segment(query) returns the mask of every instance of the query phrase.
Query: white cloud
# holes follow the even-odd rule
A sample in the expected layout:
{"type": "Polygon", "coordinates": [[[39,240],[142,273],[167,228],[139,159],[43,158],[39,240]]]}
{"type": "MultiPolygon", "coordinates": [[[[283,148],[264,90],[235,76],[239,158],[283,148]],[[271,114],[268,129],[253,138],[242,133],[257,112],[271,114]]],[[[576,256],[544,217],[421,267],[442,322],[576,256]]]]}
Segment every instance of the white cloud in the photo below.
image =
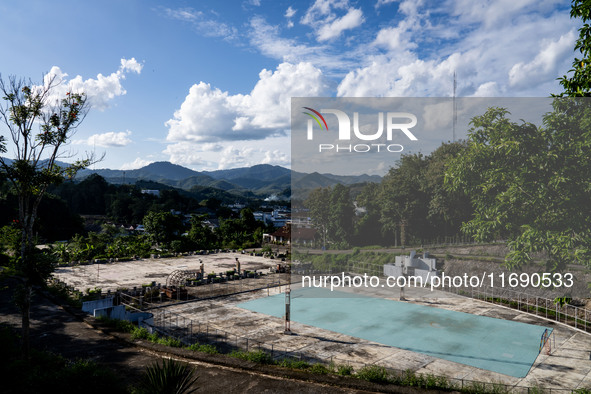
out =
{"type": "Polygon", "coordinates": [[[140,74],[142,70],[143,66],[143,65],[138,62],[135,58],[127,59],[122,58],[121,61],[121,66],[120,70],[123,72],[128,71],[134,72],[138,74],[140,74]]]}
{"type": "Polygon", "coordinates": [[[465,25],[476,24],[486,29],[493,28],[497,28],[504,25],[515,25],[516,19],[523,20],[534,18],[553,9],[557,5],[564,5],[564,2],[559,0],[497,0],[493,1],[481,0],[448,0],[441,6],[448,9],[453,17],[458,18],[458,22],[465,25]]]}
{"type": "MultiPolygon", "coordinates": [[[[219,20],[216,13],[214,18],[212,18],[200,11],[197,11],[191,8],[187,8],[175,9],[165,8],[164,13],[170,18],[180,20],[191,24],[195,28],[198,33],[208,37],[215,37],[222,38],[229,41],[234,40],[238,37],[238,29],[219,20]]],[[[258,6],[257,1],[253,1],[251,5],[258,6]]]]}
{"type": "Polygon", "coordinates": [[[217,151],[215,155],[214,161],[208,159],[213,155],[200,144],[190,142],[188,143],[180,143],[168,145],[169,146],[162,152],[170,156],[169,161],[172,163],[202,170],[213,170],[249,166],[258,164],[254,158],[255,148],[248,146],[242,146],[238,147],[230,145],[217,151]]]}
{"type": "Polygon", "coordinates": [[[164,9],[165,13],[171,18],[189,22],[194,22],[204,14],[201,12],[190,9],[176,9],[178,10],[170,9],[164,9]]]}
{"type": "Polygon", "coordinates": [[[309,45],[292,38],[285,38],[280,36],[280,31],[277,26],[268,24],[262,17],[253,17],[250,21],[250,29],[249,33],[250,43],[266,56],[277,59],[283,62],[296,63],[305,62],[310,63],[324,71],[327,76],[333,76],[342,77],[346,71],[358,66],[360,57],[366,56],[365,50],[360,53],[356,50],[343,52],[332,47],[327,44],[315,45],[309,45]]]}
{"type": "Polygon", "coordinates": [[[120,170],[132,170],[141,168],[153,163],[153,161],[145,160],[138,157],[133,162],[125,163],[120,167],[120,170]]]}
{"type": "Polygon", "coordinates": [[[242,167],[253,166],[259,164],[281,165],[285,167],[290,165],[290,158],[283,150],[266,150],[248,144],[247,146],[241,146],[237,147],[233,145],[226,147],[221,153],[220,159],[218,163],[218,169],[224,169],[242,167]]]}
{"type": "Polygon", "coordinates": [[[220,158],[218,162],[218,169],[224,169],[242,167],[251,166],[257,164],[257,163],[253,161],[253,148],[241,146],[242,147],[235,147],[234,145],[230,145],[225,148],[221,153],[220,158]]]}
{"type": "Polygon", "coordinates": [[[313,25],[319,22],[325,21],[330,22],[336,17],[332,11],[335,9],[345,9],[349,6],[348,0],[316,0],[312,6],[308,9],[302,19],[301,23],[308,25],[313,25]]]}
{"type": "Polygon", "coordinates": [[[126,131],[124,132],[110,132],[99,134],[95,134],[84,140],[76,140],[72,143],[77,144],[85,144],[91,146],[95,145],[101,147],[122,147],[126,146],[133,141],[128,137],[133,133],[130,131],[126,131]]]}
{"type": "Polygon", "coordinates": [[[509,84],[513,87],[519,87],[530,86],[540,80],[546,80],[556,76],[560,65],[565,57],[571,53],[576,39],[575,31],[571,30],[566,34],[562,35],[557,41],[548,41],[546,40],[541,43],[542,48],[533,60],[528,63],[521,62],[513,66],[509,72],[509,84]]]}
{"type": "Polygon", "coordinates": [[[349,6],[348,0],[316,0],[314,4],[309,8],[301,20],[302,24],[310,26],[315,30],[318,41],[327,41],[338,37],[346,30],[353,29],[361,25],[364,21],[363,14],[361,10],[349,6]],[[337,16],[336,9],[340,12],[347,10],[346,14],[341,16],[337,16]]]}
{"type": "MultiPolygon", "coordinates": [[[[179,160],[197,164],[199,160],[209,166],[223,158],[221,166],[243,165],[247,163],[280,162],[284,159],[266,144],[283,133],[288,126],[288,97],[299,91],[305,96],[321,95],[332,96],[452,96],[454,71],[458,78],[457,96],[545,96],[560,89],[556,79],[568,70],[572,61],[572,49],[580,21],[572,20],[563,1],[555,0],[446,0],[436,3],[419,0],[376,0],[374,9],[365,6],[356,8],[347,0],[316,0],[309,8],[297,11],[298,21],[303,25],[289,31],[283,24],[268,24],[262,15],[250,18],[246,37],[255,50],[282,63],[274,70],[263,70],[251,92],[240,94],[221,90],[204,82],[192,86],[182,105],[168,122],[169,153],[179,160]],[[206,142],[220,144],[224,141],[232,141],[233,149],[217,151],[216,156],[207,156],[197,148],[206,142]],[[254,140],[263,140],[267,149],[261,154],[254,140]],[[367,23],[376,21],[369,12],[381,13],[379,25],[367,23]],[[362,31],[353,30],[367,18],[362,31]],[[309,87],[322,85],[322,89],[314,90],[309,87]]],[[[283,15],[287,20],[287,27],[291,27],[297,12],[291,5],[283,15]]],[[[185,16],[179,18],[202,20],[203,15],[185,16]]]]}
{"type": "Polygon", "coordinates": [[[454,2],[446,3],[452,14],[442,22],[429,16],[431,12],[447,12],[443,5],[439,10],[422,8],[421,3],[406,1],[399,4],[399,14],[404,16],[396,26],[380,29],[372,45],[383,53],[365,56],[366,63],[349,71],[338,85],[337,96],[448,96],[452,95],[453,73],[458,73],[458,96],[508,95],[513,96],[545,96],[559,90],[556,78],[565,73],[573,59],[569,53],[574,45],[575,35],[574,22],[569,17],[567,12],[551,8],[545,3],[524,2],[517,5],[510,5],[504,0],[493,2],[475,2],[466,0],[466,8],[456,7],[454,2]],[[480,15],[479,10],[495,19],[494,23],[480,15]],[[502,15],[504,5],[507,11],[502,15]]]}
{"type": "Polygon", "coordinates": [[[383,47],[391,51],[400,50],[406,50],[415,48],[419,45],[411,41],[411,32],[408,28],[405,20],[397,27],[393,27],[381,29],[378,33],[374,42],[374,45],[383,47]]]}
{"type": "Polygon", "coordinates": [[[43,79],[46,86],[51,80],[56,85],[53,91],[53,96],[49,99],[56,102],[68,92],[85,93],[89,103],[93,109],[104,110],[109,107],[109,102],[118,96],[125,95],[127,91],[122,87],[122,82],[126,77],[126,73],[133,72],[140,75],[143,65],[137,62],[135,58],[128,59],[121,59],[121,65],[117,71],[107,76],[99,73],[95,79],[90,78],[85,80],[80,75],[68,80],[68,74],[63,72],[58,66],[53,66],[49,72],[43,79]]]}
{"type": "MultiPolygon", "coordinates": [[[[169,144],[163,151],[163,153],[169,156],[169,161],[172,163],[193,168],[210,169],[216,169],[216,164],[205,159],[208,151],[202,144],[187,142],[181,142],[183,143],[169,144]]],[[[224,148],[218,145],[219,149],[214,150],[216,155],[224,148]]],[[[213,153],[214,149],[209,152],[213,153]]]]}
{"type": "Polygon", "coordinates": [[[166,140],[173,141],[179,141],[183,140],[190,141],[208,140],[207,135],[209,132],[215,136],[221,133],[226,133],[232,129],[233,124],[234,114],[228,103],[228,92],[223,92],[216,88],[212,89],[210,85],[203,82],[194,85],[190,88],[189,92],[181,106],[174,114],[174,118],[165,123],[170,129],[166,140]]]}
{"type": "Polygon", "coordinates": [[[294,25],[294,23],[291,18],[296,14],[297,10],[294,9],[290,6],[289,6],[284,15],[287,20],[287,26],[288,28],[292,28],[294,25]]]}
{"type": "Polygon", "coordinates": [[[283,151],[277,150],[272,151],[268,151],[264,152],[265,154],[264,158],[261,162],[261,164],[267,164],[285,166],[290,166],[290,159],[288,155],[283,151]]]}
{"type": "Polygon", "coordinates": [[[181,142],[168,145],[163,153],[168,156],[170,162],[199,170],[212,170],[263,164],[279,165],[289,167],[290,163],[290,150],[285,148],[290,145],[290,136],[268,137],[262,145],[260,141],[235,141],[228,145],[191,142],[181,142]]]}
{"type": "Polygon", "coordinates": [[[361,25],[364,21],[363,14],[361,10],[351,8],[353,9],[349,9],[348,13],[340,18],[336,19],[330,23],[324,25],[318,30],[317,35],[319,41],[324,41],[336,38],[340,36],[344,31],[355,28],[361,25]]]}
{"type": "Polygon", "coordinates": [[[167,140],[171,142],[191,141],[196,142],[212,142],[232,140],[261,140],[273,135],[283,135],[289,127],[291,97],[319,96],[329,91],[321,71],[308,63],[300,63],[296,65],[282,62],[275,71],[262,70],[259,75],[259,80],[250,93],[246,95],[238,94],[232,95],[203,82],[193,85],[181,106],[166,124],[169,129],[167,140]]]}
{"type": "Polygon", "coordinates": [[[375,6],[375,8],[378,8],[384,5],[390,4],[397,1],[398,0],[378,0],[375,6]]]}
{"type": "Polygon", "coordinates": [[[293,17],[296,13],[298,11],[294,9],[290,6],[289,6],[284,15],[285,17],[289,19],[293,17]]]}
{"type": "Polygon", "coordinates": [[[261,51],[264,55],[284,61],[289,62],[296,62],[309,57],[322,50],[322,48],[316,47],[309,47],[305,45],[297,43],[295,39],[290,39],[279,37],[278,27],[266,23],[264,19],[260,17],[255,17],[250,20],[250,33],[251,43],[261,51]]]}
{"type": "Polygon", "coordinates": [[[499,91],[497,82],[492,81],[481,84],[481,85],[477,88],[473,95],[475,97],[495,97],[500,96],[500,92],[499,91]]]}
{"type": "Polygon", "coordinates": [[[418,47],[417,43],[412,41],[414,37],[420,34],[425,24],[426,15],[420,14],[418,10],[419,2],[406,0],[399,5],[399,13],[405,17],[398,22],[397,27],[386,27],[379,30],[373,44],[379,47],[382,47],[391,52],[398,52],[413,49],[418,47]]]}

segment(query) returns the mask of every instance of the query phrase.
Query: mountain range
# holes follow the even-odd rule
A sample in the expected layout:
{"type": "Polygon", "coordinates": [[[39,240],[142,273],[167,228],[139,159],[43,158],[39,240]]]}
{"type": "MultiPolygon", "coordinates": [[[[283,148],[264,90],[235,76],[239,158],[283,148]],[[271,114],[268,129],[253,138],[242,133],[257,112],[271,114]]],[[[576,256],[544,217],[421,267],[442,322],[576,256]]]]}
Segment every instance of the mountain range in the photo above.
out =
{"type": "Polygon", "coordinates": [[[78,172],[77,179],[81,180],[93,174],[98,174],[111,183],[120,184],[126,183],[131,184],[141,181],[149,181],[189,191],[206,188],[220,189],[233,194],[263,197],[275,196],[288,199],[290,198],[292,187],[303,190],[310,190],[315,188],[333,186],[337,184],[349,185],[368,182],[381,182],[381,177],[375,175],[345,176],[317,173],[307,174],[298,172],[279,166],[263,164],[247,167],[223,170],[209,171],[195,171],[185,167],[167,162],[155,162],[141,168],[133,170],[87,169],[78,172]]]}

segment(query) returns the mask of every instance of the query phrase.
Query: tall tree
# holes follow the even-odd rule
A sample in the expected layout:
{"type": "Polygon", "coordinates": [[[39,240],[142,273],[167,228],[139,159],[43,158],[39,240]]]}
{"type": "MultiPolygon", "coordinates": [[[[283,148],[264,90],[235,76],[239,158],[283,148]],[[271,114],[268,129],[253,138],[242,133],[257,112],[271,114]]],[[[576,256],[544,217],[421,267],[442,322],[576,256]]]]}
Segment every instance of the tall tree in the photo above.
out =
{"type": "Polygon", "coordinates": [[[40,204],[49,185],[60,183],[67,177],[73,176],[76,171],[89,165],[93,158],[78,161],[67,167],[59,167],[55,161],[64,154],[63,148],[87,113],[87,103],[85,95],[68,91],[64,97],[56,97],[58,84],[55,79],[47,77],[42,85],[34,85],[32,81],[12,76],[6,81],[0,76],[0,91],[3,101],[0,105],[0,119],[8,131],[9,139],[0,135],[0,153],[7,153],[7,143],[11,143],[14,154],[13,161],[0,156],[0,170],[9,182],[18,199],[18,223],[21,233],[20,255],[16,267],[22,279],[22,286],[18,294],[17,300],[22,312],[22,332],[24,357],[28,358],[29,350],[29,329],[32,286],[44,282],[53,269],[45,257],[36,251],[33,230],[40,204]]]}
{"type": "Polygon", "coordinates": [[[397,244],[397,237],[399,229],[401,246],[405,246],[409,240],[408,233],[415,228],[415,235],[420,236],[420,228],[426,228],[425,224],[428,206],[428,197],[423,188],[425,170],[427,166],[427,160],[421,153],[404,155],[399,162],[398,167],[390,169],[389,173],[383,178],[379,198],[381,205],[381,220],[384,230],[394,232],[395,244],[397,244]]]}
{"type": "Polygon", "coordinates": [[[323,247],[326,247],[328,228],[330,220],[330,195],[331,193],[330,188],[317,188],[312,191],[304,204],[309,211],[310,216],[317,231],[322,235],[323,247]]]}
{"type": "Polygon", "coordinates": [[[424,176],[424,180],[420,187],[427,193],[429,201],[427,217],[429,224],[429,230],[425,236],[429,235],[433,237],[441,235],[448,236],[454,236],[460,233],[462,223],[467,221],[471,218],[473,211],[469,197],[460,190],[452,191],[445,188],[444,181],[445,177],[445,173],[452,159],[462,154],[467,148],[467,141],[460,141],[451,143],[444,143],[428,156],[428,161],[424,176]]]}
{"type": "Polygon", "coordinates": [[[354,206],[351,200],[348,188],[340,184],[336,184],[333,188],[330,194],[329,219],[328,226],[328,233],[333,242],[335,242],[339,248],[345,248],[349,246],[353,232],[354,206]]]}
{"type": "Polygon", "coordinates": [[[534,253],[542,253],[546,256],[548,269],[560,270],[570,263],[590,264],[591,252],[591,105],[586,99],[555,99],[553,111],[545,115],[542,127],[524,122],[516,123],[509,120],[505,109],[491,107],[483,116],[474,117],[469,135],[469,145],[464,153],[453,160],[446,175],[446,181],[450,190],[461,190],[470,196],[475,209],[475,217],[462,227],[477,240],[482,241],[497,237],[508,238],[511,251],[506,258],[509,266],[520,266],[532,260],[534,253]]]}
{"type": "Polygon", "coordinates": [[[382,225],[380,221],[381,210],[379,198],[380,188],[380,184],[372,182],[368,182],[361,190],[355,200],[357,207],[361,208],[362,212],[355,224],[355,246],[378,245],[385,243],[384,235],[382,229],[382,225]]]}
{"type": "Polygon", "coordinates": [[[579,30],[579,37],[576,42],[574,50],[580,52],[581,58],[575,57],[571,70],[569,70],[570,76],[565,75],[558,79],[565,91],[558,96],[587,97],[591,96],[591,28],[588,22],[591,18],[591,3],[587,0],[573,0],[570,14],[571,18],[580,18],[584,24],[579,30]]]}
{"type": "Polygon", "coordinates": [[[189,235],[190,239],[194,242],[197,249],[207,249],[214,248],[216,244],[216,238],[214,233],[209,226],[204,223],[209,217],[206,215],[199,215],[201,216],[192,215],[190,223],[191,227],[189,231],[189,235]]]}
{"type": "Polygon", "coordinates": [[[149,211],[143,219],[143,224],[147,233],[149,234],[151,239],[160,246],[161,246],[170,242],[181,235],[184,230],[182,222],[180,217],[172,214],[171,212],[161,211],[149,211]]]}

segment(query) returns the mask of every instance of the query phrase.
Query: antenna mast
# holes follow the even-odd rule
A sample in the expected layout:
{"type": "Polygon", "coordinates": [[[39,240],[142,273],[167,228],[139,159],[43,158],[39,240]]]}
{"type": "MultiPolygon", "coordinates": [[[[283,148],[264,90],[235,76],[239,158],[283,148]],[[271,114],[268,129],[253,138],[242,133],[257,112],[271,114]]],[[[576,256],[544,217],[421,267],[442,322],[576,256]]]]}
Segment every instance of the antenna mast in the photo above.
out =
{"type": "Polygon", "coordinates": [[[452,102],[453,108],[452,129],[452,142],[455,142],[456,138],[456,134],[457,114],[456,93],[457,85],[456,77],[456,73],[454,70],[453,79],[453,95],[452,102]]]}

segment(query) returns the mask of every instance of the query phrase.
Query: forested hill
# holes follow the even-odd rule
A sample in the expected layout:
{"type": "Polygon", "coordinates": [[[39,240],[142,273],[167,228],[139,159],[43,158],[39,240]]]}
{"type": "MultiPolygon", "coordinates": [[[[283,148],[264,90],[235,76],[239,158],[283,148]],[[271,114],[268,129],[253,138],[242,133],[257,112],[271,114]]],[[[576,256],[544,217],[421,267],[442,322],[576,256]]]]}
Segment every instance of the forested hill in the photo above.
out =
{"type": "Polygon", "coordinates": [[[317,187],[326,187],[338,184],[348,185],[366,182],[380,182],[382,177],[365,175],[355,176],[343,176],[328,174],[309,174],[299,173],[283,167],[264,164],[247,167],[224,170],[208,171],[201,172],[167,162],[155,162],[139,169],[131,170],[89,169],[81,171],[77,176],[77,180],[82,180],[94,173],[104,178],[107,182],[117,184],[133,184],[139,181],[152,181],[188,191],[198,188],[213,188],[240,195],[247,195],[266,196],[275,195],[289,198],[292,181],[296,187],[306,189],[317,187]]]}

